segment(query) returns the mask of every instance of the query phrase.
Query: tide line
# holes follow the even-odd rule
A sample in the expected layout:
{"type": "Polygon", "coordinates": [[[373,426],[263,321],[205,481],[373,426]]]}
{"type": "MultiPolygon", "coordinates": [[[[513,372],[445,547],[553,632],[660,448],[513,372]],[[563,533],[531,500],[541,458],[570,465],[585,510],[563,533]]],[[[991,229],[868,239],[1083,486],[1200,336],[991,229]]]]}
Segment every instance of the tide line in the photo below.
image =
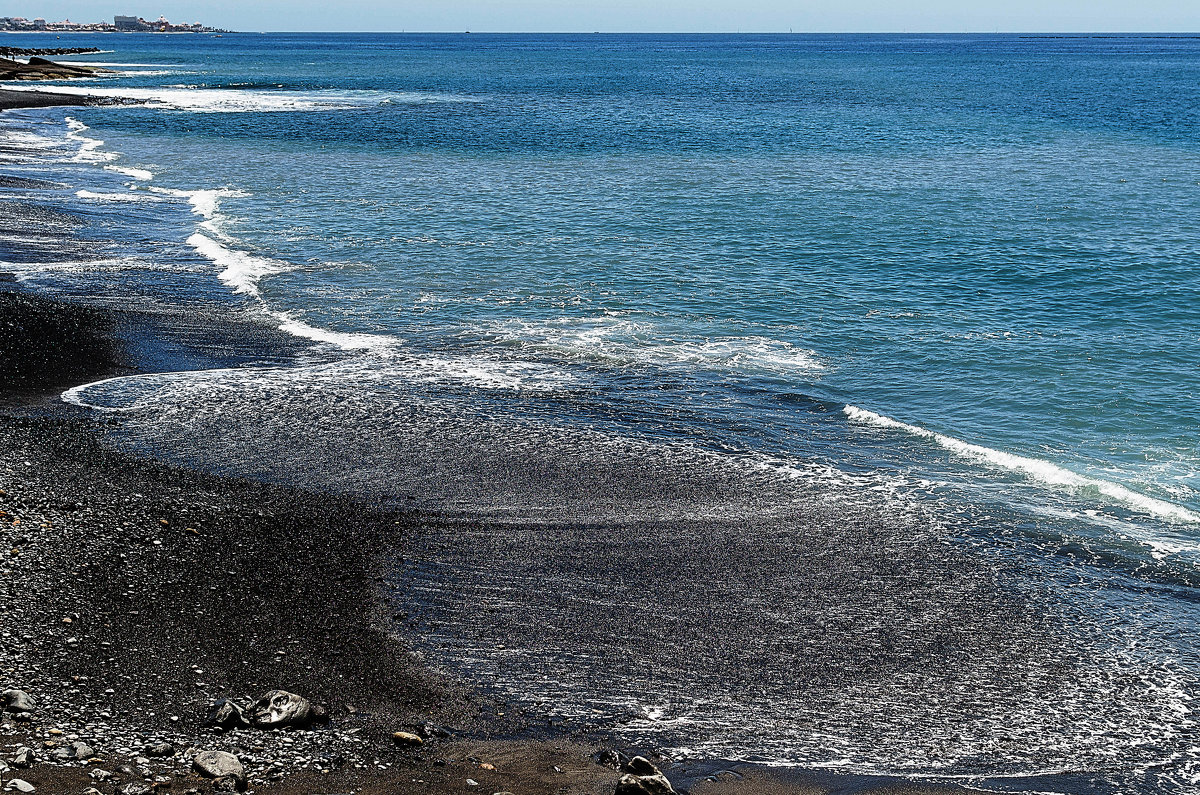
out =
{"type": "Polygon", "coordinates": [[[1181,522],[1200,523],[1200,514],[1181,506],[1139,493],[1117,483],[1082,475],[1044,460],[1017,455],[974,444],[909,424],[848,404],[842,410],[852,421],[884,428],[899,430],[914,436],[931,440],[956,455],[975,462],[998,467],[1018,473],[1031,480],[1047,485],[1066,488],[1075,491],[1094,490],[1118,502],[1160,518],[1181,522]]]}

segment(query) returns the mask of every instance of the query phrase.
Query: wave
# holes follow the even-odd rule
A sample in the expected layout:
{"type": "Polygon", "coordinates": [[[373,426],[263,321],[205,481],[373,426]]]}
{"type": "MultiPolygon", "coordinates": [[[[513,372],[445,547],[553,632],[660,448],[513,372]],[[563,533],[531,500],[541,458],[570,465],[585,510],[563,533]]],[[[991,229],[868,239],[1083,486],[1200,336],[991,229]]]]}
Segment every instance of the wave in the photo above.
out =
{"type": "Polygon", "coordinates": [[[221,281],[232,288],[237,293],[259,298],[261,294],[258,284],[262,278],[289,270],[290,266],[286,262],[231,249],[216,240],[197,231],[186,241],[202,255],[222,268],[218,276],[221,281]]]}
{"type": "Polygon", "coordinates": [[[145,192],[127,193],[122,192],[114,193],[103,193],[90,191],[85,189],[77,190],[75,195],[80,198],[98,201],[117,202],[158,202],[163,200],[158,197],[145,192]]]}
{"type": "Polygon", "coordinates": [[[662,367],[685,365],[714,369],[778,375],[819,374],[827,368],[816,352],[790,342],[760,335],[712,336],[674,335],[655,321],[605,317],[565,318],[539,322],[509,321],[499,324],[489,336],[496,342],[572,359],[581,359],[619,365],[648,365],[662,367]]]}
{"type": "Polygon", "coordinates": [[[129,167],[125,167],[112,165],[105,165],[104,169],[127,176],[135,180],[142,181],[149,181],[153,179],[154,174],[147,170],[129,167]]]}
{"type": "Polygon", "coordinates": [[[90,129],[87,125],[71,117],[66,117],[68,129],[67,138],[80,143],[79,150],[72,159],[76,162],[89,163],[104,163],[114,160],[119,156],[115,153],[95,151],[103,145],[105,141],[81,135],[83,131],[90,129]]]}
{"type": "MultiPolygon", "coordinates": [[[[59,93],[136,100],[144,103],[146,107],[204,113],[275,112],[300,112],[366,109],[386,104],[410,105],[421,104],[478,102],[476,97],[428,92],[395,92],[352,90],[301,91],[285,90],[206,88],[199,86],[184,86],[155,88],[56,86],[54,90],[59,93]]],[[[37,90],[29,87],[10,86],[14,90],[37,90]]]]}
{"type": "Polygon", "coordinates": [[[1162,519],[1179,522],[1200,523],[1200,514],[1179,505],[1145,495],[1114,482],[1082,475],[1045,460],[1022,456],[974,444],[912,425],[848,404],[842,411],[853,421],[884,428],[898,430],[917,437],[931,440],[954,454],[975,462],[1015,472],[1035,482],[1078,492],[1095,492],[1134,509],[1162,519]]]}

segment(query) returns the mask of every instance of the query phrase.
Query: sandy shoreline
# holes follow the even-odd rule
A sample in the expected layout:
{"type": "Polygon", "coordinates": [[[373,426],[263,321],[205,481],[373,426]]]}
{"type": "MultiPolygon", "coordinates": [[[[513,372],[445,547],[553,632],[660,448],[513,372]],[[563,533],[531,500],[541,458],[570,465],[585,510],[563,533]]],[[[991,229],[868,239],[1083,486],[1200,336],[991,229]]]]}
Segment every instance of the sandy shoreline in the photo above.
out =
{"type": "Polygon", "coordinates": [[[62,106],[84,106],[102,104],[111,104],[97,98],[43,91],[28,91],[4,89],[0,88],[0,111],[6,110],[28,108],[38,108],[62,106]]]}
{"type": "MultiPolygon", "coordinates": [[[[0,301],[0,349],[13,364],[0,387],[11,398],[0,414],[0,529],[6,548],[2,596],[9,636],[2,638],[4,685],[28,691],[38,705],[30,721],[0,723],[0,759],[10,759],[19,746],[34,748],[40,763],[14,773],[44,792],[83,792],[89,785],[109,793],[134,783],[205,791],[213,784],[190,771],[190,758],[199,750],[231,750],[243,758],[251,790],[263,792],[408,791],[613,793],[619,774],[593,757],[610,744],[603,735],[580,728],[552,728],[544,717],[495,703],[427,670],[409,649],[378,589],[383,576],[373,550],[404,545],[404,538],[442,519],[328,494],[207,474],[137,458],[103,443],[108,422],[56,401],[63,386],[140,368],[121,340],[163,334],[171,321],[9,292],[0,301]],[[329,709],[330,724],[299,731],[215,730],[204,723],[215,698],[247,699],[273,689],[289,690],[329,709]],[[391,738],[395,730],[431,734],[421,749],[399,748],[391,738]],[[94,761],[53,758],[76,741],[94,751],[94,761]],[[148,756],[146,748],[170,742],[171,756],[148,756]],[[66,348],[90,352],[74,359],[57,355],[66,348]]],[[[711,762],[661,763],[679,790],[697,793],[883,791],[946,791],[890,779],[843,777],[711,762]]],[[[248,329],[229,329],[224,347],[220,328],[209,327],[208,349],[236,359],[248,329]]],[[[256,347],[286,358],[288,346],[264,329],[256,347]]]]}

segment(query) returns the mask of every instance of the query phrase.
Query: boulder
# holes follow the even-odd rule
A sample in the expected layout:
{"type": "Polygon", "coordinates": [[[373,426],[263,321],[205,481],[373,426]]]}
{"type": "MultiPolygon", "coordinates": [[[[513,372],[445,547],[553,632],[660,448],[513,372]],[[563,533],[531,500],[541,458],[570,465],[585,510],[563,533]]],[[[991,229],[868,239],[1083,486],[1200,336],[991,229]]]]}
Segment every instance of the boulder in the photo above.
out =
{"type": "Polygon", "coordinates": [[[642,756],[636,756],[624,763],[622,767],[623,772],[638,776],[648,776],[661,775],[661,770],[646,758],[642,756]]]}
{"type": "Polygon", "coordinates": [[[85,760],[94,756],[94,750],[84,742],[76,741],[65,747],[61,748],[54,754],[55,758],[61,761],[76,761],[85,760]]]}
{"type": "Polygon", "coordinates": [[[14,778],[7,783],[6,789],[24,793],[31,793],[35,791],[35,787],[31,784],[21,779],[14,778]]]}
{"type": "Polygon", "coordinates": [[[257,728],[270,729],[291,726],[308,726],[320,713],[315,712],[312,704],[306,699],[298,695],[282,690],[273,690],[263,694],[250,709],[250,721],[257,728]]]}
{"type": "Polygon", "coordinates": [[[22,746],[16,750],[11,763],[14,768],[28,768],[34,763],[34,753],[32,749],[28,747],[22,746]]]}
{"type": "Polygon", "coordinates": [[[147,745],[143,750],[147,757],[166,757],[173,756],[175,752],[175,748],[172,744],[165,742],[147,745]]]}
{"type": "Polygon", "coordinates": [[[206,721],[207,725],[220,727],[228,729],[248,726],[249,722],[242,708],[230,699],[219,699],[211,703],[206,721]]]}
{"type": "Polygon", "coordinates": [[[675,791],[669,781],[661,774],[642,776],[626,774],[618,782],[614,795],[674,795],[675,791]]]}
{"type": "Polygon", "coordinates": [[[3,701],[5,709],[10,712],[19,713],[28,713],[34,711],[34,706],[31,698],[26,692],[15,689],[7,689],[0,696],[3,701]]]}
{"type": "Polygon", "coordinates": [[[193,761],[194,769],[203,776],[218,780],[228,779],[233,781],[240,787],[246,780],[244,767],[237,757],[230,753],[221,751],[202,751],[197,753],[193,761]]]}

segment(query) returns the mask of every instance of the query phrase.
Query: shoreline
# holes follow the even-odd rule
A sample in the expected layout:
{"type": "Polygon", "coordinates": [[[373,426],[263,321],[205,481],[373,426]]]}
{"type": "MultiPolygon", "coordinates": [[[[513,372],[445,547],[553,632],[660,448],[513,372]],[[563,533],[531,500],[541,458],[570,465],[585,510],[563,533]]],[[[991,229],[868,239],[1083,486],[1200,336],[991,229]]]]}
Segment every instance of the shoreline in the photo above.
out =
{"type": "MultiPolygon", "coordinates": [[[[108,420],[56,401],[63,385],[143,369],[127,340],[171,348],[171,325],[181,323],[180,339],[195,333],[180,318],[146,317],[4,287],[0,309],[6,320],[37,317],[38,323],[9,323],[0,347],[21,348],[32,329],[43,342],[22,364],[24,384],[0,384],[23,399],[0,404],[0,436],[8,453],[0,461],[0,528],[10,549],[3,595],[5,616],[23,632],[2,644],[6,686],[28,691],[38,705],[31,722],[0,723],[0,759],[9,759],[19,745],[35,748],[39,763],[10,773],[50,792],[171,782],[206,793],[212,782],[188,771],[196,750],[240,751],[253,791],[283,794],[349,790],[383,793],[419,778],[429,793],[481,791],[613,793],[619,772],[596,761],[613,740],[601,731],[551,725],[545,717],[494,701],[427,669],[403,636],[382,595],[382,549],[401,549],[407,537],[452,518],[298,488],[210,474],[148,460],[106,444],[108,420]],[[207,706],[219,698],[249,699],[274,688],[297,693],[329,710],[330,725],[301,731],[221,730],[205,726],[207,706]],[[99,352],[83,370],[51,354],[67,345],[99,352]],[[53,758],[69,741],[86,743],[94,761],[53,758]],[[390,737],[397,730],[430,735],[416,750],[398,747],[390,737]],[[167,742],[171,755],[152,758],[145,749],[167,742]]],[[[960,786],[709,760],[657,761],[679,790],[703,794],[861,792],[964,792],[960,786]]],[[[285,359],[293,352],[268,329],[250,346],[285,359]]],[[[244,326],[211,327],[210,352],[246,335],[244,326]]]]}
{"type": "Polygon", "coordinates": [[[114,101],[103,98],[78,95],[64,94],[48,91],[32,90],[28,91],[0,88],[0,111],[19,109],[25,109],[67,106],[92,106],[116,104],[127,104],[120,101],[114,101]]]}

